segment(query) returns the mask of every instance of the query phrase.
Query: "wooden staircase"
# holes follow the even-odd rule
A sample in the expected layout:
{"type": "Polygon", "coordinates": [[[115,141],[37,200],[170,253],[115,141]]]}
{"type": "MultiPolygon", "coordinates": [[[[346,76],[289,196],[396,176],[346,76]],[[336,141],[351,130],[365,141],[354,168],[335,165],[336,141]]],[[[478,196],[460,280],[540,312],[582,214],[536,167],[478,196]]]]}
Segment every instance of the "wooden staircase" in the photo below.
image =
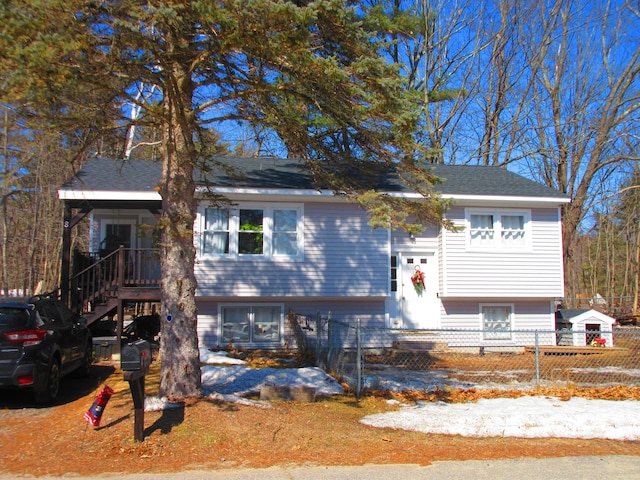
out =
{"type": "Polygon", "coordinates": [[[70,280],[70,305],[73,310],[85,318],[89,324],[108,316],[116,314],[126,302],[146,301],[151,302],[160,301],[160,285],[161,279],[159,249],[136,249],[121,247],[114,251],[103,255],[85,254],[77,252],[74,258],[74,268],[75,272],[70,280]]]}

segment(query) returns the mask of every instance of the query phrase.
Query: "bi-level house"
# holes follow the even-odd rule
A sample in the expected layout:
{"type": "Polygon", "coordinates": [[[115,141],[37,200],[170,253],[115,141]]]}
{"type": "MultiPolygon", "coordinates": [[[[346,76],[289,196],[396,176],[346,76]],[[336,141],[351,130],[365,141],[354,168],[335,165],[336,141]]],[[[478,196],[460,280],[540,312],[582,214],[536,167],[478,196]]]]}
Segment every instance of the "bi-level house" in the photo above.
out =
{"type": "MultiPolygon", "coordinates": [[[[388,329],[430,329],[463,328],[500,331],[555,328],[554,299],[563,296],[563,264],[561,242],[561,206],[569,201],[565,195],[498,167],[436,165],[434,173],[445,180],[437,189],[454,203],[446,216],[462,229],[453,232],[428,224],[420,235],[369,228],[367,214],[353,203],[313,184],[311,175],[301,161],[270,158],[221,158],[237,166],[243,175],[219,173],[211,190],[227,197],[232,204],[220,208],[202,196],[195,223],[198,329],[200,345],[212,348],[223,347],[231,342],[244,347],[277,348],[286,346],[288,312],[311,316],[319,312],[347,322],[356,320],[388,329]]],[[[76,306],[94,317],[120,312],[125,301],[159,301],[159,271],[153,233],[162,205],[157,189],[162,165],[148,161],[119,161],[95,158],[85,164],[78,176],[58,190],[60,199],[65,202],[65,272],[72,280],[67,287],[76,306]],[[80,221],[89,221],[90,251],[71,255],[71,228],[80,221]]],[[[387,181],[383,188],[393,195],[415,195],[397,182],[387,181]]],[[[509,334],[487,336],[487,342],[509,342],[509,334]]]]}

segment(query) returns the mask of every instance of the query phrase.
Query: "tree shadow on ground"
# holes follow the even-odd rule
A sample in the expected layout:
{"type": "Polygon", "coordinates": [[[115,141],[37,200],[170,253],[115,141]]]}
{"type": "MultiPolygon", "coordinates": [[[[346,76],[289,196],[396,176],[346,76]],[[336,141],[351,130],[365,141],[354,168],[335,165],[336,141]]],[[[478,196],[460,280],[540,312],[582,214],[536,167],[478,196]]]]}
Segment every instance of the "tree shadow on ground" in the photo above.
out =
{"type": "Polygon", "coordinates": [[[149,427],[145,429],[144,434],[145,437],[149,436],[154,432],[158,430],[164,435],[170,433],[173,427],[180,425],[184,420],[184,406],[163,410],[161,416],[149,427]]]}

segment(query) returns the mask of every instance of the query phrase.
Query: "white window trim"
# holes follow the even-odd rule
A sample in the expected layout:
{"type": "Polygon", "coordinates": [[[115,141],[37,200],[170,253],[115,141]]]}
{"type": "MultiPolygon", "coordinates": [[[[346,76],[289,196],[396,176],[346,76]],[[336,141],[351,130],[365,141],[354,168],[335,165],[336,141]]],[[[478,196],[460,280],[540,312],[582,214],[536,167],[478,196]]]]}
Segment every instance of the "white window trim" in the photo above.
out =
{"type": "Polygon", "coordinates": [[[280,203],[271,203],[240,202],[226,208],[230,211],[229,226],[229,254],[204,254],[203,247],[205,224],[205,209],[210,208],[216,208],[205,204],[199,205],[196,221],[197,228],[195,234],[198,258],[205,259],[211,258],[246,261],[304,261],[304,208],[302,204],[280,203]],[[297,210],[297,228],[298,236],[297,241],[298,255],[277,255],[273,253],[272,241],[273,237],[273,210],[297,210]],[[238,254],[239,210],[249,209],[263,210],[263,254],[238,254]]]}
{"type": "MultiPolygon", "coordinates": [[[[218,324],[217,328],[218,334],[218,343],[224,343],[223,327],[224,325],[222,312],[225,307],[247,307],[252,309],[258,307],[276,307],[280,309],[279,330],[279,337],[277,341],[269,342],[236,342],[235,345],[249,345],[253,346],[260,345],[270,346],[283,344],[284,334],[284,318],[285,316],[283,303],[259,303],[246,302],[242,303],[222,303],[218,305],[218,324]]],[[[250,328],[252,328],[254,323],[253,317],[250,321],[250,328]]]]}
{"type": "Polygon", "coordinates": [[[481,303],[479,306],[479,317],[480,329],[482,330],[481,337],[481,341],[485,343],[491,343],[496,342],[502,344],[512,342],[514,339],[513,332],[515,321],[515,305],[512,303],[481,303]],[[483,309],[488,307],[510,307],[510,328],[508,334],[508,339],[505,334],[504,338],[486,338],[485,323],[483,309]]]}
{"type": "Polygon", "coordinates": [[[471,209],[465,209],[465,224],[466,246],[467,250],[474,251],[488,251],[515,252],[530,251],[532,248],[532,233],[531,210],[526,210],[494,209],[488,208],[484,209],[475,208],[471,209]],[[490,244],[478,245],[471,244],[471,215],[492,215],[494,219],[494,236],[493,240],[490,244]],[[501,220],[502,216],[522,216],[524,220],[524,234],[525,240],[524,245],[511,246],[502,242],[502,224],[501,220]]]}

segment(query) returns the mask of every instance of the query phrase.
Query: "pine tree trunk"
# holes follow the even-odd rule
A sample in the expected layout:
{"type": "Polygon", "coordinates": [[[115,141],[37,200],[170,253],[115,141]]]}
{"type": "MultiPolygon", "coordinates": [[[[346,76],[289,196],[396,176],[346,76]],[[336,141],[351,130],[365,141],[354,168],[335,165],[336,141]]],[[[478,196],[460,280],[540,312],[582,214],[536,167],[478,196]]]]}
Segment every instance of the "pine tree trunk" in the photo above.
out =
{"type": "Polygon", "coordinates": [[[160,394],[173,402],[201,396],[201,384],[197,329],[197,311],[195,301],[196,280],[194,272],[195,254],[193,231],[195,215],[195,184],[193,178],[196,150],[192,139],[195,126],[191,111],[193,87],[186,69],[177,63],[173,67],[171,94],[166,94],[164,107],[166,118],[164,133],[163,168],[161,191],[163,202],[162,233],[162,274],[161,346],[160,355],[161,365],[160,394]]]}

